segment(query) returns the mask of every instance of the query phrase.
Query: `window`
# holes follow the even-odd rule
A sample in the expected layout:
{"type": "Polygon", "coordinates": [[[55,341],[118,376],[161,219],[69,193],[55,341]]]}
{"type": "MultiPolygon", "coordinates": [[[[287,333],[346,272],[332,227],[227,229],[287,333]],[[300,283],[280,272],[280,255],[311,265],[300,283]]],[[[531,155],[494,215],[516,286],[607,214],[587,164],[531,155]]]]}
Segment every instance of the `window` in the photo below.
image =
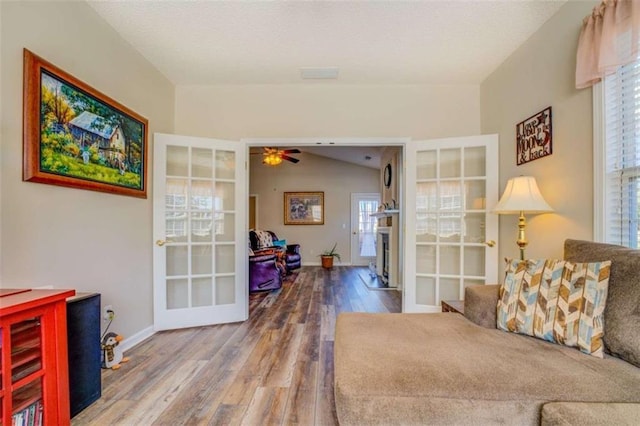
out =
{"type": "Polygon", "coordinates": [[[594,88],[594,117],[596,144],[594,156],[596,163],[596,194],[595,233],[598,240],[639,249],[640,229],[639,224],[640,212],[640,60],[622,67],[614,74],[605,78],[600,88],[594,88]],[[602,129],[596,128],[601,121],[603,125],[602,129]]]}

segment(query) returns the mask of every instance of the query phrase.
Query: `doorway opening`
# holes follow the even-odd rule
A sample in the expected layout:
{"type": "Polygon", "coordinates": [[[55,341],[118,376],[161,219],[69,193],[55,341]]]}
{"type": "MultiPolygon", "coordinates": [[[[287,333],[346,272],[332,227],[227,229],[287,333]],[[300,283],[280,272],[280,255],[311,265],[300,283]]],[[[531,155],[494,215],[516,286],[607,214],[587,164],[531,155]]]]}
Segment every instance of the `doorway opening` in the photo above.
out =
{"type": "MultiPolygon", "coordinates": [[[[248,146],[248,193],[259,195],[258,218],[261,228],[275,232],[278,237],[301,245],[302,261],[304,265],[320,265],[319,254],[336,244],[341,257],[340,265],[363,265],[377,270],[377,227],[379,223],[385,225],[390,218],[366,217],[380,210],[395,208],[398,213],[392,219],[398,233],[396,240],[401,252],[403,237],[400,232],[404,218],[403,206],[403,163],[405,146],[410,138],[342,138],[338,139],[319,138],[247,139],[241,141],[248,146]],[[324,193],[324,212],[325,218],[323,226],[303,225],[284,225],[283,192],[319,191],[324,193]],[[297,150],[301,152],[291,155],[299,162],[284,161],[274,167],[263,163],[266,148],[281,150],[297,150]],[[348,200],[355,194],[377,193],[376,203],[365,203],[359,219],[348,200]],[[351,168],[354,176],[346,177],[341,173],[351,168]]],[[[403,253],[397,253],[396,271],[402,269],[403,253]]],[[[402,285],[397,285],[398,290],[402,290],[402,285]]]]}

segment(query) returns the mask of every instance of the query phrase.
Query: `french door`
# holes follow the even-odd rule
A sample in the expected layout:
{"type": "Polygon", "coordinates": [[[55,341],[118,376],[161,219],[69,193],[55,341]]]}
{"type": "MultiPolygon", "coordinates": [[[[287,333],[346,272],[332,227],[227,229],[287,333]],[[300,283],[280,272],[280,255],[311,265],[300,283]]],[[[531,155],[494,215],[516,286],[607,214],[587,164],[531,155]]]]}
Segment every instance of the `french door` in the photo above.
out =
{"type": "Polygon", "coordinates": [[[380,201],[380,193],[351,193],[351,264],[354,265],[367,265],[376,259],[376,240],[377,218],[370,216],[373,213],[377,212],[380,201]]]}
{"type": "Polygon", "coordinates": [[[248,315],[246,272],[247,267],[245,235],[246,211],[246,152],[245,143],[165,134],[154,134],[154,186],[153,190],[154,268],[154,329],[159,330],[197,326],[246,320],[248,315]]]}
{"type": "Polygon", "coordinates": [[[406,190],[405,289],[402,312],[436,312],[441,310],[440,301],[449,299],[458,300],[464,298],[464,288],[470,285],[497,283],[498,251],[494,244],[498,239],[498,217],[489,212],[498,201],[498,135],[488,135],[423,141],[413,141],[406,146],[406,190]]]}

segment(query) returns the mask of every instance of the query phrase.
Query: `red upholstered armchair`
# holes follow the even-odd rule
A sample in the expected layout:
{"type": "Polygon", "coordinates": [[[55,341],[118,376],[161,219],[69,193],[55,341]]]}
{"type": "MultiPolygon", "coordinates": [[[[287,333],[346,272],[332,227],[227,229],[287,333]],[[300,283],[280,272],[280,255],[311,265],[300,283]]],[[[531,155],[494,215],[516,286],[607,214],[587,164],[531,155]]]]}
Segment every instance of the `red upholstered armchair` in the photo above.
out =
{"type": "Polygon", "coordinates": [[[271,231],[255,230],[251,230],[249,234],[251,248],[256,253],[264,249],[272,249],[279,246],[286,252],[284,257],[287,273],[289,273],[293,270],[301,267],[300,244],[284,244],[280,245],[281,240],[271,231]]]}

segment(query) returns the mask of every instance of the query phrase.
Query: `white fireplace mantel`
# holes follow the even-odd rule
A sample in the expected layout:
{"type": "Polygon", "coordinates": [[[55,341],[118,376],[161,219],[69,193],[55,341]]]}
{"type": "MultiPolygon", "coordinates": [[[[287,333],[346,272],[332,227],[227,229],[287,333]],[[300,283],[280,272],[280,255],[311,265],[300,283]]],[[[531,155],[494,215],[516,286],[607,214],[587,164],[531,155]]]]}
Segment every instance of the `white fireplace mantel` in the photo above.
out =
{"type": "Polygon", "coordinates": [[[385,210],[373,213],[370,213],[370,217],[371,216],[376,218],[387,217],[399,214],[400,211],[396,209],[387,209],[389,210],[385,210]]]}

